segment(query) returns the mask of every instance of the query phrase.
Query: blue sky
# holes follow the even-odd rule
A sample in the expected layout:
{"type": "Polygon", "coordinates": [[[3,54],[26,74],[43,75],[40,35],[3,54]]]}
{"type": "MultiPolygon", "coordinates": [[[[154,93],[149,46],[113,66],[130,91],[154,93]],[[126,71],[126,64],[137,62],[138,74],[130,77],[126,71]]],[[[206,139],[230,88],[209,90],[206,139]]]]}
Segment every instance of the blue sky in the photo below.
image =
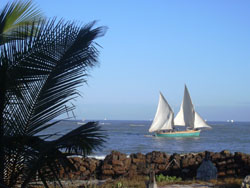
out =
{"type": "Polygon", "coordinates": [[[80,87],[83,97],[75,101],[77,108],[75,112],[78,119],[86,118],[91,119],[117,119],[144,120],[153,119],[157,107],[159,92],[160,90],[176,113],[179,109],[184,91],[184,85],[186,83],[196,109],[207,120],[224,120],[231,119],[243,121],[250,121],[250,23],[250,1],[214,0],[207,1],[191,0],[128,0],[124,1],[110,0],[101,1],[97,0],[71,0],[34,0],[47,17],[55,17],[87,23],[94,20],[98,20],[97,26],[105,25],[109,28],[105,36],[96,41],[104,48],[100,48],[100,65],[89,72],[92,76],[88,78],[88,86],[80,87]]]}

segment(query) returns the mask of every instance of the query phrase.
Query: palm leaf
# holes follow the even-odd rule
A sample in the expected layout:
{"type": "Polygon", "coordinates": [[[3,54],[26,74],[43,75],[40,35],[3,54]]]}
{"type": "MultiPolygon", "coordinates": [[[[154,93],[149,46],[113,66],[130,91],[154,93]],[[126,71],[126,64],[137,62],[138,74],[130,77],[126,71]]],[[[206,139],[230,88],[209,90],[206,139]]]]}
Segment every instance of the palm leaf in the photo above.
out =
{"type": "Polygon", "coordinates": [[[30,35],[30,33],[26,33],[24,36],[25,30],[24,32],[25,28],[22,26],[28,26],[32,28],[32,25],[36,25],[39,21],[39,20],[43,19],[43,16],[40,10],[33,4],[31,0],[29,1],[15,1],[10,4],[8,4],[4,7],[0,13],[0,45],[1,45],[7,42],[17,39],[21,39],[19,34],[18,37],[20,38],[17,38],[16,33],[22,33],[22,37],[21,38],[26,37],[30,35]]]}
{"type": "Polygon", "coordinates": [[[85,156],[91,153],[93,150],[100,149],[105,141],[106,136],[105,135],[96,122],[87,122],[89,123],[83,125],[78,128],[77,128],[58,139],[54,141],[58,149],[66,149],[66,153],[73,154],[79,154],[85,156]]]}
{"type": "Polygon", "coordinates": [[[6,185],[15,185],[17,179],[21,176],[23,188],[31,181],[35,174],[39,174],[39,176],[47,187],[46,180],[51,179],[58,179],[57,174],[58,165],[65,167],[71,164],[67,156],[75,154],[87,155],[94,150],[100,148],[105,140],[105,136],[100,130],[98,124],[93,122],[74,130],[58,139],[50,142],[41,137],[37,136],[43,130],[59,122],[49,122],[69,110],[73,110],[74,106],[68,103],[80,94],[75,89],[86,82],[86,78],[89,68],[95,66],[97,62],[98,52],[93,41],[98,37],[103,35],[105,31],[104,27],[93,28],[95,21],[83,27],[76,26],[74,23],[51,20],[47,22],[42,21],[36,29],[27,29],[27,35],[31,30],[32,34],[22,40],[12,41],[6,43],[0,47],[0,70],[1,74],[0,87],[4,89],[0,91],[0,126],[3,130],[3,138],[9,140],[4,147],[5,167],[4,172],[6,185]],[[62,153],[63,150],[68,153],[62,153]]]}

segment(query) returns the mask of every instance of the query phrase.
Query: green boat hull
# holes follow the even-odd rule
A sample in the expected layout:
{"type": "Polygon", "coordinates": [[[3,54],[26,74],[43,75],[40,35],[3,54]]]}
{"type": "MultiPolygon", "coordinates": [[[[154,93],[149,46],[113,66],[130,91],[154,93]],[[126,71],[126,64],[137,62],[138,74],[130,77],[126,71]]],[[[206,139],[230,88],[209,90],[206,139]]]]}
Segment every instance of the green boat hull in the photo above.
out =
{"type": "Polygon", "coordinates": [[[158,137],[199,137],[200,135],[200,131],[186,131],[188,132],[183,131],[182,132],[178,132],[166,133],[155,133],[155,136],[158,137]]]}

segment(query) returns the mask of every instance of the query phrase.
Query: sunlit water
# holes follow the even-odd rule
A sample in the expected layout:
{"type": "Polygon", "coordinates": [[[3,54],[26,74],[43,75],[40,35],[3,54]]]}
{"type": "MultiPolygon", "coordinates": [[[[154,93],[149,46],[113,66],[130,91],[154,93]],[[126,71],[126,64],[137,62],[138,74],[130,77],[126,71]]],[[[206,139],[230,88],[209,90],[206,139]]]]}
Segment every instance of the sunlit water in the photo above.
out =
{"type": "MultiPolygon", "coordinates": [[[[177,153],[198,152],[206,150],[216,152],[227,150],[234,152],[238,151],[246,153],[250,153],[250,122],[236,122],[232,123],[224,122],[208,122],[208,124],[212,126],[213,129],[201,131],[200,137],[186,138],[158,138],[151,135],[148,131],[151,121],[112,121],[107,120],[99,122],[102,129],[106,131],[108,138],[104,148],[100,151],[96,151],[91,155],[102,157],[108,154],[113,150],[117,150],[123,153],[128,154],[142,152],[143,154],[154,151],[161,151],[169,153],[177,153]]],[[[44,132],[45,133],[59,133],[59,135],[63,134],[79,126],[76,121],[62,121],[62,122],[44,132]]]]}

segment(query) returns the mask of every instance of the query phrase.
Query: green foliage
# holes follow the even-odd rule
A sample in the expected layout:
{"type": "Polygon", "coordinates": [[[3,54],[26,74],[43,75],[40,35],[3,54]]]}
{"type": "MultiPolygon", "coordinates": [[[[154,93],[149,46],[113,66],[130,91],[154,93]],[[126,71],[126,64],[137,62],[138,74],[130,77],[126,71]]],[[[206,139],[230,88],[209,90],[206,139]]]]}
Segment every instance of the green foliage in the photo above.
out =
{"type": "Polygon", "coordinates": [[[22,1],[20,0],[18,1],[14,1],[4,6],[0,13],[0,43],[1,45],[7,42],[13,41],[17,39],[21,39],[26,36],[31,34],[31,30],[36,28],[40,21],[45,19],[43,15],[39,9],[33,4],[31,0],[26,0],[22,1]],[[18,37],[17,33],[19,33],[18,37]],[[26,31],[29,30],[29,32],[26,31]]]}
{"type": "Polygon", "coordinates": [[[126,188],[128,187],[124,185],[123,182],[119,181],[118,182],[117,181],[115,185],[112,185],[112,188],[126,188]]]}
{"type": "Polygon", "coordinates": [[[123,186],[122,183],[123,182],[118,182],[116,187],[119,188],[121,188],[123,186]]]}
{"type": "Polygon", "coordinates": [[[147,179],[146,176],[133,176],[135,177],[124,178],[120,178],[113,180],[108,180],[103,184],[98,186],[98,187],[103,188],[140,188],[145,187],[145,183],[147,179]]]}
{"type": "Polygon", "coordinates": [[[182,178],[174,176],[165,176],[162,174],[158,175],[156,175],[156,181],[159,182],[177,182],[182,181],[182,178]]]}
{"type": "Polygon", "coordinates": [[[124,184],[120,181],[119,181],[114,185],[112,185],[112,188],[124,188],[123,185],[124,184]]]}
{"type": "MultiPolygon", "coordinates": [[[[59,169],[64,168],[65,172],[75,169],[74,165],[69,161],[68,156],[77,155],[81,155],[85,156],[89,154],[94,150],[101,148],[104,142],[106,137],[97,122],[90,122],[81,126],[74,130],[60,136],[55,134],[41,135],[41,131],[53,126],[60,121],[51,121],[60,115],[73,111],[75,107],[72,102],[79,94],[77,88],[87,82],[88,70],[98,64],[98,53],[97,46],[95,39],[104,35],[106,28],[102,27],[94,28],[95,22],[82,26],[78,26],[73,23],[53,20],[47,21],[44,20],[38,23],[33,21],[27,29],[23,30],[23,26],[16,26],[17,30],[22,32],[11,32],[11,39],[7,42],[1,40],[0,49],[0,187],[15,187],[18,183],[22,187],[28,187],[29,182],[37,176],[43,183],[44,187],[48,187],[47,181],[57,181],[61,185],[59,179],[59,169]],[[57,139],[50,139],[57,136],[57,139]],[[24,38],[19,36],[27,36],[24,38]]],[[[9,21],[10,17],[5,15],[11,10],[16,8],[6,8],[0,15],[0,29],[2,34],[4,26],[1,21],[9,21]]]]}

